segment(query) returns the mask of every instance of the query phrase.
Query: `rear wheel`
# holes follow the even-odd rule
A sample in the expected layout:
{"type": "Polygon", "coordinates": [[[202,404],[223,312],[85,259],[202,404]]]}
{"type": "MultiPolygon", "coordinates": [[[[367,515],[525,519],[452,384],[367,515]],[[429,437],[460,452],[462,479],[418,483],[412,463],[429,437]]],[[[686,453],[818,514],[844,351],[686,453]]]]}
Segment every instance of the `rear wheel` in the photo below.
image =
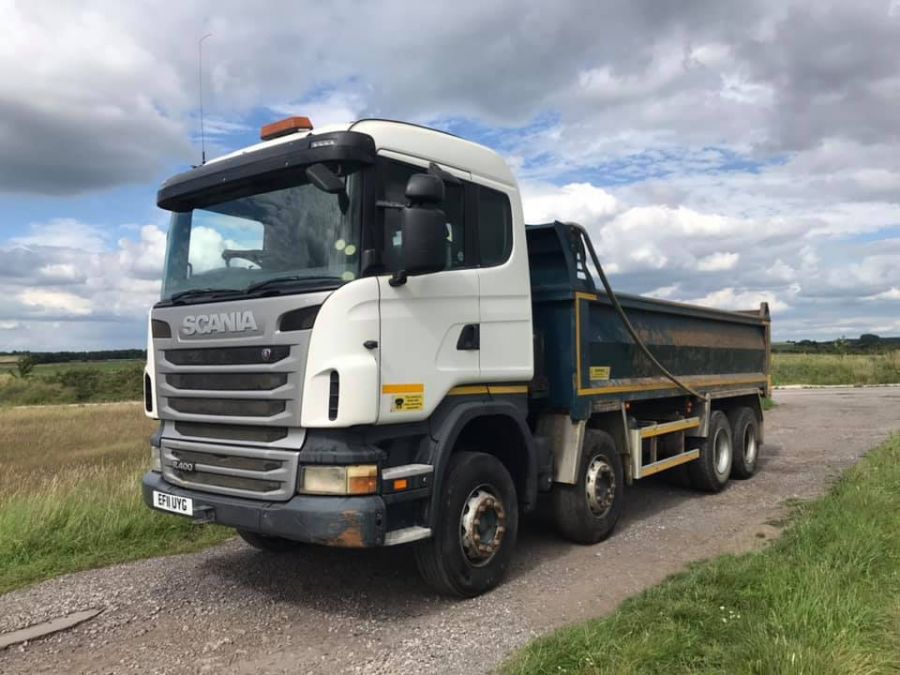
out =
{"type": "Polygon", "coordinates": [[[453,453],[442,487],[438,512],[433,515],[433,536],[416,544],[415,555],[420,574],[427,583],[440,593],[461,597],[472,597],[488,591],[499,583],[508,568],[517,535],[519,514],[515,487],[508,471],[496,457],[485,453],[471,452],[453,453]]]}
{"type": "Polygon", "coordinates": [[[728,419],[724,412],[717,410],[710,415],[708,435],[699,445],[700,454],[699,458],[687,464],[692,486],[697,489],[708,492],[720,492],[727,484],[731,470],[733,457],[731,427],[728,419]]]}
{"type": "Polygon", "coordinates": [[[293,551],[302,546],[303,543],[275,536],[269,536],[245,530],[238,529],[237,533],[245,542],[260,550],[277,553],[283,553],[293,551]]]}
{"type": "Polygon", "coordinates": [[[624,494],[624,480],[622,464],[611,437],[603,431],[587,430],[585,437],[577,479],[575,485],[557,484],[553,487],[553,503],[556,526],[562,535],[575,542],[585,544],[594,544],[608,537],[612,532],[622,511],[624,494]]]}
{"type": "Polygon", "coordinates": [[[759,422],[755,412],[749,407],[739,407],[729,413],[733,443],[733,461],[731,471],[731,477],[738,479],[748,479],[756,472],[759,446],[759,422]]]}

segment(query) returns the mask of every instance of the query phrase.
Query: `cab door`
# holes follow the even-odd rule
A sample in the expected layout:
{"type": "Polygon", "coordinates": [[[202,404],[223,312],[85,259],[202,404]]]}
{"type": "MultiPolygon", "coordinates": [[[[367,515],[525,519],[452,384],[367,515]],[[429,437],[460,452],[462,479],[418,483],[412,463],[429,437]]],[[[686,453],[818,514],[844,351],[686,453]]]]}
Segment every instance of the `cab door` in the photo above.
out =
{"type": "MultiPolygon", "coordinates": [[[[379,423],[398,423],[418,421],[427,418],[452,387],[479,381],[479,354],[477,336],[479,317],[479,273],[477,268],[468,266],[466,227],[466,192],[463,184],[445,180],[445,198],[442,208],[447,218],[447,265],[444,271],[409,277],[403,285],[390,286],[390,274],[379,277],[381,335],[379,343],[381,375],[379,423]],[[476,339],[468,339],[474,333],[476,339]]],[[[411,174],[428,172],[428,165],[422,160],[392,153],[390,158],[384,157],[379,160],[383,201],[405,204],[405,186],[411,174]]],[[[400,230],[400,209],[381,208],[383,226],[385,267],[392,273],[399,267],[402,238],[400,230]]],[[[459,179],[468,179],[468,173],[444,169],[459,179]]]]}

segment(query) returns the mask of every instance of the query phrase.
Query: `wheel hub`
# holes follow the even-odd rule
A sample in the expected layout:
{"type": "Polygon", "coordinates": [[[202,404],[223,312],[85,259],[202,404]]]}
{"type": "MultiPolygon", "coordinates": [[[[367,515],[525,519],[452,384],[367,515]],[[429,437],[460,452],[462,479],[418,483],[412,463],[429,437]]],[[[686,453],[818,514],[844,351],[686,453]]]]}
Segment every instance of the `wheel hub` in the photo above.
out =
{"type": "Polygon", "coordinates": [[[489,486],[480,486],[471,492],[463,507],[460,522],[460,541],[463,550],[470,563],[476,566],[481,566],[488,563],[500,548],[506,529],[506,513],[502,503],[489,486]]]}
{"type": "Polygon", "coordinates": [[[603,517],[608,513],[614,501],[616,489],[615,473],[607,461],[603,458],[598,456],[591,461],[586,474],[585,488],[587,500],[592,513],[598,517],[603,517]]]}
{"type": "Polygon", "coordinates": [[[744,434],[744,455],[745,461],[748,465],[752,465],[755,459],[757,451],[757,441],[752,429],[748,425],[744,434]]]}
{"type": "Polygon", "coordinates": [[[726,475],[730,466],[731,456],[731,446],[728,441],[726,433],[719,430],[714,439],[714,457],[716,473],[720,475],[726,475]]]}

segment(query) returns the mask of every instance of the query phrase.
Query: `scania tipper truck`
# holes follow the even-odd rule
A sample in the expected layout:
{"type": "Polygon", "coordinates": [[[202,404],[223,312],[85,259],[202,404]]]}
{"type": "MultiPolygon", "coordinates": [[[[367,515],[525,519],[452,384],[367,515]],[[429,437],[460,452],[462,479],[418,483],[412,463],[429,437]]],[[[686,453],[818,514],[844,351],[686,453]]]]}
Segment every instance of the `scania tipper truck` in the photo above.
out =
{"type": "Polygon", "coordinates": [[[397,121],[369,120],[318,129],[302,116],[263,126],[261,142],[166,180],[158,194],[158,205],[171,212],[162,296],[150,312],[144,407],[161,424],[151,443],[152,468],[143,479],[143,500],[155,509],[232,527],[252,546],[275,552],[315,545],[358,547],[409,545],[424,579],[441,593],[474,597],[498,584],[510,564],[522,514],[546,508],[563,536],[583,544],[597,544],[611,533],[622,511],[626,485],[663,471],[674,471],[699,490],[714,492],[755,472],[763,430],[761,398],[768,393],[770,326],[768,309],[731,312],[614,293],[583,227],[567,222],[525,226],[517,181],[502,157],[487,148],[443,132],[397,121]]]}

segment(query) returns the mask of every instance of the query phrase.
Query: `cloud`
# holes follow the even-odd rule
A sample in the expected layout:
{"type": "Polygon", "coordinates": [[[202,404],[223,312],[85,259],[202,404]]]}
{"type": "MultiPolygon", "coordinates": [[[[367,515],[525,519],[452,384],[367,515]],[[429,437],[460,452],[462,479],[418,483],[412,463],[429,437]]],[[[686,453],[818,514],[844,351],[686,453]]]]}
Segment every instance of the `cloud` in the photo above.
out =
{"type": "Polygon", "coordinates": [[[521,181],[527,221],[572,220],[584,223],[617,287],[677,299],[729,303],[771,298],[779,308],[776,335],[805,336],[897,326],[895,289],[900,287],[900,130],[895,119],[900,103],[900,20],[891,2],[801,2],[689,0],[675,4],[640,0],[624,3],[566,0],[549,8],[535,0],[411,5],[395,0],[311,4],[298,13],[295,3],[276,0],[265,8],[229,0],[183,3],[160,10],[150,1],[87,0],[74,6],[0,3],[7,38],[0,47],[0,193],[56,197],[42,212],[69,217],[12,223],[20,234],[0,244],[0,319],[19,324],[7,332],[25,337],[50,320],[86,327],[70,338],[92,340],[89,323],[120,322],[141,339],[140,314],[156,294],[165,242],[162,228],[147,224],[120,239],[115,228],[90,225],[87,202],[64,198],[131,183],[154,184],[163,172],[196,156],[197,37],[213,33],[204,44],[206,127],[215,152],[245,143],[255,127],[277,115],[308,114],[318,127],[347,118],[374,116],[429,122],[493,146],[510,161],[521,181]],[[25,288],[41,290],[43,300],[66,293],[89,302],[90,312],[76,322],[63,304],[24,304],[25,288]]]}
{"type": "Polygon", "coordinates": [[[76,221],[66,222],[67,229],[79,236],[61,237],[59,222],[32,224],[29,234],[4,245],[0,243],[0,269],[14,269],[14,274],[0,276],[0,315],[5,333],[2,349],[82,349],[90,346],[138,347],[144,342],[146,311],[158,299],[165,247],[165,234],[157,225],[143,225],[132,236],[113,240],[104,228],[76,221]],[[78,246],[81,240],[88,242],[91,246],[78,246]]]}
{"type": "Polygon", "coordinates": [[[704,257],[697,261],[697,269],[700,271],[709,272],[729,270],[734,268],[737,264],[740,258],[739,253],[727,252],[717,252],[704,257]]]}
{"type": "Polygon", "coordinates": [[[53,314],[74,315],[81,316],[91,314],[92,310],[91,302],[87,299],[68,292],[29,288],[19,293],[19,298],[24,305],[53,314]]]}

